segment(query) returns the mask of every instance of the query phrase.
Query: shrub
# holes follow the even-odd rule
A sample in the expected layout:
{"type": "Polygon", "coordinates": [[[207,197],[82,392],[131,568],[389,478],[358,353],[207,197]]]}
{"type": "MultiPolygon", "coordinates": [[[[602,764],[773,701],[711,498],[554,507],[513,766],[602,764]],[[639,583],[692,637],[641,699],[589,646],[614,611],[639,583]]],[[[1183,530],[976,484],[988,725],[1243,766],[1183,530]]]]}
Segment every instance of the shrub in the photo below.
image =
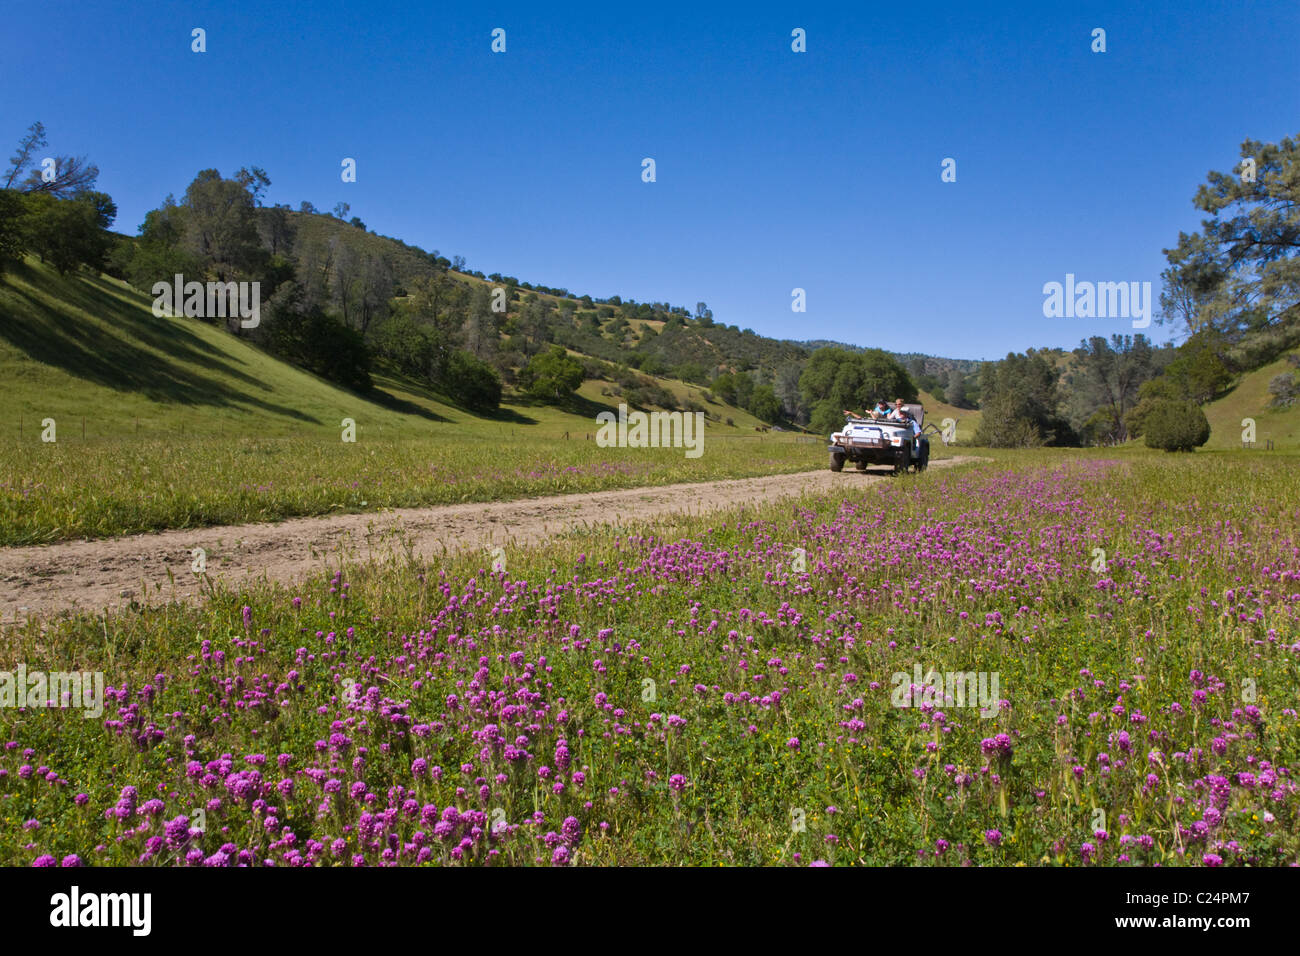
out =
{"type": "Polygon", "coordinates": [[[402,372],[429,383],[437,383],[445,374],[447,358],[445,337],[433,326],[421,325],[408,315],[399,313],[381,321],[371,330],[371,341],[376,353],[389,361],[402,372]]]}
{"type": "Polygon", "coordinates": [[[27,196],[24,200],[26,208],[23,224],[25,247],[55,267],[60,274],[67,274],[84,265],[95,271],[102,270],[113,243],[107,229],[116,215],[116,207],[106,194],[90,192],[73,199],[60,200],[44,193],[27,196]]]}
{"type": "Polygon", "coordinates": [[[372,387],[370,372],[370,353],[360,333],[324,312],[319,306],[304,307],[297,283],[287,281],[270,300],[266,310],[267,314],[258,335],[269,351],[340,386],[360,392],[368,392],[372,387]]]}
{"type": "Polygon", "coordinates": [[[553,346],[547,351],[536,355],[520,373],[519,380],[530,396],[538,400],[558,402],[568,398],[581,386],[584,376],[584,365],[569,354],[560,346],[553,346]]]}
{"type": "Polygon", "coordinates": [[[708,373],[702,364],[692,361],[688,361],[677,366],[673,373],[681,381],[702,385],[708,384],[708,373]]]}
{"type": "Polygon", "coordinates": [[[1163,399],[1152,403],[1144,422],[1145,442],[1147,447],[1162,449],[1166,451],[1188,451],[1205,444],[1210,435],[1210,426],[1201,408],[1193,402],[1163,399]]]}
{"type": "Polygon", "coordinates": [[[627,389],[624,396],[629,407],[644,409],[652,407],[656,404],[652,388],[642,386],[627,389]]]}
{"type": "Polygon", "coordinates": [[[25,245],[22,230],[22,218],[24,214],[24,206],[19,193],[14,190],[0,190],[0,276],[3,275],[6,261],[19,261],[22,257],[25,245]]]}
{"type": "Polygon", "coordinates": [[[1225,390],[1232,381],[1233,371],[1225,362],[1222,356],[1223,344],[1207,331],[1195,335],[1179,348],[1177,356],[1166,368],[1164,373],[1181,393],[1181,397],[1198,402],[1208,401],[1225,390]]]}
{"type": "Polygon", "coordinates": [[[134,287],[150,294],[155,282],[171,282],[176,274],[196,279],[203,279],[203,269],[201,260],[179,246],[166,246],[156,242],[140,241],[120,247],[110,265],[123,273],[124,278],[134,287]]]}
{"type": "Polygon", "coordinates": [[[649,375],[662,375],[666,370],[666,364],[656,355],[651,354],[645,356],[640,365],[640,370],[649,375]]]}
{"type": "Polygon", "coordinates": [[[481,411],[495,411],[499,406],[502,388],[501,382],[494,369],[468,352],[457,350],[450,357],[445,377],[445,387],[449,393],[469,408],[481,411]]]}
{"type": "Polygon", "coordinates": [[[762,385],[755,388],[750,399],[749,409],[756,417],[765,422],[775,422],[779,417],[781,410],[781,406],[775,395],[774,391],[770,386],[762,385]]]}
{"type": "Polygon", "coordinates": [[[1028,416],[1004,415],[999,408],[992,413],[986,411],[974,437],[974,444],[978,446],[997,448],[1031,448],[1040,447],[1045,444],[1045,439],[1038,424],[1028,416]]]}
{"type": "Polygon", "coordinates": [[[1300,382],[1294,373],[1287,372],[1275,376],[1269,383],[1268,390],[1271,396],[1271,405],[1278,408],[1283,408],[1292,405],[1300,395],[1300,382]]]}

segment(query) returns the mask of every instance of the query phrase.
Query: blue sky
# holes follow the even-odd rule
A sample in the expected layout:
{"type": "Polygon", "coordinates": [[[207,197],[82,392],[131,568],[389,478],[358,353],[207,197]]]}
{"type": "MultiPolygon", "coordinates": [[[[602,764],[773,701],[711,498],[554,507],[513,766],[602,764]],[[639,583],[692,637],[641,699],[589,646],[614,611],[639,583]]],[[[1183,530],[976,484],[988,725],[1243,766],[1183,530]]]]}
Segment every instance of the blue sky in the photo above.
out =
{"type": "Polygon", "coordinates": [[[466,259],[470,267],[594,295],[711,306],[716,320],[776,337],[837,339],[902,351],[988,359],[1033,346],[1073,346],[1086,335],[1133,331],[1129,319],[1044,319],[1042,284],[1062,280],[1149,281],[1158,295],[1163,250],[1200,222],[1190,199],[1210,169],[1231,170],[1244,138],[1273,141],[1300,131],[1300,3],[1274,2],[767,5],[609,4],[552,11],[541,5],[158,3],[86,3],[54,23],[38,4],[11,5],[0,40],[0,132],[5,158],[32,120],[45,122],[52,152],[89,154],[119,208],[118,230],[132,232],[169,191],[179,196],[199,169],[262,165],[273,179],[267,202],[311,202],[326,211],[342,200],[375,231],[466,259]],[[357,159],[358,182],[344,184],[339,175],[342,157],[357,159]],[[193,27],[207,30],[207,53],[190,52],[193,27]],[[957,182],[941,183],[941,161],[957,160],[957,182]],[[807,53],[791,52],[791,30],[806,30],[807,53]],[[1095,27],[1106,29],[1107,53],[1090,52],[1095,27]],[[790,311],[794,287],[806,289],[807,312],[790,311]],[[644,157],[656,159],[657,182],[641,182],[644,157]],[[506,29],[506,53],[489,50],[495,27],[506,29]]]}

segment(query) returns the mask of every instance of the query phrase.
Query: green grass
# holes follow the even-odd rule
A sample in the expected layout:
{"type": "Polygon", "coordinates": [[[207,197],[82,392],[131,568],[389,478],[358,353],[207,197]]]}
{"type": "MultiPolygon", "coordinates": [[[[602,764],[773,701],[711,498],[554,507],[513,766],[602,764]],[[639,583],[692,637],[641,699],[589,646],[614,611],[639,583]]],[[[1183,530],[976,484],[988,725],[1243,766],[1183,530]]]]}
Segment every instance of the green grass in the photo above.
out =
{"type": "Polygon", "coordinates": [[[5,379],[6,402],[0,414],[5,442],[39,440],[42,419],[54,418],[59,440],[80,438],[84,418],[87,438],[143,438],[177,439],[186,435],[257,434],[260,438],[336,434],[340,420],[350,416],[375,428],[430,427],[437,418],[392,409],[336,388],[310,374],[284,364],[225,331],[193,319],[158,318],[151,314],[149,299],[110,277],[63,277],[29,260],[26,265],[13,270],[0,285],[0,373],[5,379]]]}
{"type": "MultiPolygon", "coordinates": [[[[570,858],[582,864],[1049,864],[1103,864],[1300,863],[1300,800],[1291,784],[1300,752],[1295,700],[1299,628],[1300,476],[1293,456],[1042,451],[996,454],[997,463],[908,477],[851,493],[572,535],[539,548],[510,550],[505,573],[489,574],[480,555],[385,567],[347,563],[335,578],[217,593],[208,603],[30,624],[0,638],[0,669],[103,671],[108,684],[129,690],[94,721],[74,710],[0,709],[0,771],[0,865],[28,865],[42,853],[111,865],[136,864],[160,826],[105,820],[126,785],[163,802],[160,821],[206,809],[204,832],[187,848],[215,861],[222,843],[281,865],[320,842],[320,865],[380,864],[385,839],[361,834],[362,812],[397,811],[386,825],[409,864],[423,842],[430,863],[550,864],[553,850],[544,838],[571,816],[580,830],[570,858]],[[894,704],[895,675],[925,670],[998,673],[1004,706],[989,718],[946,702],[943,717],[894,704]],[[432,806],[501,820],[508,828],[493,844],[478,838],[459,859],[452,849],[468,828],[441,840],[417,811],[432,806]],[[233,795],[229,775],[260,754],[265,785],[291,779],[293,792],[269,790],[262,810],[233,795]],[[532,756],[516,762],[473,736],[494,731],[532,756]],[[727,701],[739,694],[781,695],[771,707],[727,701]],[[999,733],[1011,742],[1005,759],[984,751],[999,733]],[[57,779],[22,778],[20,767],[45,768],[57,779]],[[794,547],[806,549],[804,570],[791,563],[794,547]],[[325,798],[328,777],[341,781],[341,793],[325,798]]],[[[183,852],[166,847],[143,862],[172,865],[183,852]]]]}
{"type": "Polygon", "coordinates": [[[1256,426],[1256,447],[1264,450],[1267,440],[1273,440],[1275,450],[1300,448],[1300,403],[1281,409],[1271,408],[1268,384],[1278,374],[1296,371],[1294,367],[1283,358],[1244,375],[1229,393],[1203,407],[1211,428],[1211,435],[1206,447],[1219,449],[1242,448],[1243,419],[1253,418],[1256,426]]]}
{"type": "Polygon", "coordinates": [[[315,376],[287,365],[232,335],[196,320],[153,317],[149,299],[108,277],[63,277],[29,259],[0,283],[0,372],[6,400],[0,411],[0,546],[340,512],[487,500],[805,470],[823,464],[824,448],[775,434],[757,440],[749,414],[722,404],[708,407],[738,424],[707,423],[703,457],[688,460],[679,449],[604,449],[595,445],[596,415],[618,404],[600,395],[600,383],[588,381],[565,408],[514,400],[487,418],[459,408],[445,397],[399,375],[377,374],[375,392],[365,398],[334,387],[315,376]],[[356,422],[356,443],[342,442],[344,418],[356,422]],[[55,442],[42,441],[45,420],[53,419],[55,442]]]}
{"type": "Polygon", "coordinates": [[[962,409],[948,404],[930,393],[920,391],[918,401],[925,407],[925,420],[927,425],[932,424],[941,429],[945,418],[952,417],[956,423],[956,446],[972,446],[983,415],[979,410],[962,409]]]}
{"type": "Polygon", "coordinates": [[[450,436],[433,439],[368,438],[362,429],[355,444],[324,439],[216,437],[171,440],[65,441],[43,446],[35,442],[10,446],[0,458],[0,545],[30,544],[164,529],[275,520],[289,517],[516,498],[807,470],[825,464],[823,447],[778,440],[743,447],[706,438],[703,456],[691,460],[675,449],[602,449],[593,442],[501,436],[450,436]]]}

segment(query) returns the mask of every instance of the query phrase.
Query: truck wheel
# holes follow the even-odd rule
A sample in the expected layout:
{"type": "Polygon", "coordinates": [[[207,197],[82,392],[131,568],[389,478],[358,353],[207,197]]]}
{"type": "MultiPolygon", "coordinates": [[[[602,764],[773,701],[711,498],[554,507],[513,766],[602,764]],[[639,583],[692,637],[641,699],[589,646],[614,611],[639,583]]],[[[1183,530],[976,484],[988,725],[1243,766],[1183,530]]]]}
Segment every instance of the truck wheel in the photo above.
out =
{"type": "Polygon", "coordinates": [[[923,471],[928,467],[928,463],[930,452],[930,445],[928,439],[923,439],[920,448],[920,454],[917,463],[917,472],[923,471]]]}
{"type": "Polygon", "coordinates": [[[856,464],[856,470],[861,473],[866,472],[867,468],[867,462],[864,460],[859,460],[856,464]]]}
{"type": "Polygon", "coordinates": [[[845,457],[844,452],[836,452],[832,451],[830,454],[830,470],[833,472],[841,472],[843,468],[845,457]]]}

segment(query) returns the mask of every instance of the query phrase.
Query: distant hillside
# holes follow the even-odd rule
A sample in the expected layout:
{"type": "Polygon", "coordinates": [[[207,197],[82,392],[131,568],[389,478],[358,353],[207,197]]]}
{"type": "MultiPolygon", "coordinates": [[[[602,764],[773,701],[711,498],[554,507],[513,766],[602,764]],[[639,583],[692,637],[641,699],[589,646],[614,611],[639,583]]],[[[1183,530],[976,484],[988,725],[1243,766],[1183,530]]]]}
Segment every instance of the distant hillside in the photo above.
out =
{"type": "MultiPolygon", "coordinates": [[[[638,407],[714,411],[710,406],[730,403],[733,422],[752,416],[790,429],[808,424],[813,403],[800,389],[801,376],[813,350],[717,320],[702,301],[692,309],[666,302],[638,302],[614,296],[599,298],[506,275],[470,269],[459,256],[447,257],[371,231],[342,206],[331,216],[305,203],[299,208],[258,205],[255,178],[245,169],[229,180],[207,169],[188,187],[184,203],[167,202],[149,213],[138,237],[117,236],[106,270],[142,291],[174,273],[225,280],[233,276],[261,281],[265,318],[256,331],[243,332],[232,324],[228,331],[253,340],[271,353],[346,386],[364,390],[368,376],[393,369],[434,389],[464,394],[468,405],[487,410],[504,398],[572,394],[571,385],[538,391],[537,376],[559,374],[551,365],[556,346],[581,361],[586,378],[606,382],[598,392],[638,407]],[[711,402],[703,392],[717,385],[725,402],[711,402]],[[660,381],[675,381],[696,390],[665,387],[660,381]],[[212,217],[218,209],[234,209],[220,222],[212,217]]],[[[975,363],[913,356],[907,368],[917,386],[951,398],[951,376],[974,368],[975,363]]],[[[957,402],[973,406],[978,388],[972,376],[968,392],[957,402]]]]}
{"type": "MultiPolygon", "coordinates": [[[[783,364],[803,362],[810,352],[794,343],[763,337],[752,330],[713,321],[710,315],[696,319],[687,308],[663,302],[640,303],[615,296],[603,299],[536,284],[510,276],[455,268],[455,262],[397,239],[377,235],[324,213],[288,212],[288,219],[296,247],[309,249],[336,242],[368,250],[387,259],[395,281],[394,294],[403,298],[413,280],[443,275],[468,289],[501,287],[506,291],[511,312],[538,301],[554,310],[546,319],[552,341],[589,356],[642,369],[650,361],[649,373],[680,371],[683,365],[697,365],[706,372],[767,370],[770,374],[783,364]]],[[[695,376],[698,384],[706,384],[705,376],[695,376]]]]}
{"type": "MultiPolygon", "coordinates": [[[[315,433],[337,435],[342,418],[361,420],[377,433],[406,434],[429,432],[469,436],[504,425],[531,429],[549,436],[593,431],[595,411],[618,406],[614,382],[592,378],[585,380],[572,407],[556,408],[508,398],[495,416],[461,409],[454,396],[445,396],[390,370],[377,373],[374,392],[362,397],[279,360],[244,339],[197,319],[154,317],[150,298],[117,279],[83,273],[63,276],[32,258],[11,267],[0,289],[0,380],[4,381],[5,402],[0,414],[6,434],[34,436],[44,418],[54,418],[63,434],[79,433],[85,418],[89,437],[167,434],[253,434],[264,438],[315,433]]],[[[650,384],[707,412],[711,434],[752,434],[760,423],[748,412],[705,396],[702,388],[666,378],[640,376],[650,384]]]]}
{"type": "Polygon", "coordinates": [[[925,422],[927,427],[932,424],[942,430],[945,419],[952,418],[955,423],[955,445],[970,445],[974,443],[974,436],[980,424],[982,416],[980,410],[961,409],[946,403],[927,392],[921,391],[918,398],[925,410],[925,422]]]}
{"type": "Polygon", "coordinates": [[[1242,419],[1254,418],[1257,448],[1264,449],[1268,439],[1273,439],[1275,449],[1300,449],[1300,401],[1282,409],[1271,408],[1268,386],[1276,375],[1295,372],[1297,368],[1282,358],[1243,375],[1226,395],[1202,407],[1211,426],[1211,438],[1205,447],[1217,449],[1242,448],[1242,419]]]}
{"type": "MultiPolygon", "coordinates": [[[[276,291],[294,285],[292,310],[305,314],[319,307],[359,334],[375,356],[430,382],[452,385],[444,365],[453,350],[461,350],[493,369],[508,392],[518,384],[532,358],[558,345],[586,359],[590,376],[626,379],[611,369],[622,368],[705,387],[721,373],[743,373],[776,393],[785,410],[768,421],[797,421],[803,417],[797,383],[809,353],[797,345],[716,321],[703,302],[692,311],[666,302],[641,303],[616,297],[595,298],[501,274],[470,270],[458,256],[450,258],[368,230],[358,218],[347,221],[305,205],[300,210],[244,203],[245,224],[239,242],[229,242],[222,261],[193,257],[193,244],[201,235],[187,206],[165,205],[150,213],[139,237],[117,235],[107,271],[143,291],[173,272],[234,272],[261,280],[263,299],[274,304],[276,291]],[[226,261],[243,263],[237,268],[222,265],[226,261]]],[[[232,181],[205,177],[196,187],[238,204],[244,192],[232,181]]],[[[360,383],[363,373],[345,369],[332,380],[360,383]]],[[[252,338],[261,338],[280,323],[272,318],[252,338]]],[[[307,368],[329,364],[318,357],[302,359],[307,368]]],[[[772,399],[761,405],[770,417],[772,399]]]]}
{"type": "MultiPolygon", "coordinates": [[[[901,353],[883,350],[906,367],[917,361],[924,362],[926,372],[935,374],[956,368],[966,375],[975,375],[985,360],[944,357],[915,352],[901,353]]],[[[851,351],[862,351],[873,346],[847,343],[834,340],[817,339],[791,342],[795,345],[810,352],[823,347],[841,348],[851,351]]]]}

